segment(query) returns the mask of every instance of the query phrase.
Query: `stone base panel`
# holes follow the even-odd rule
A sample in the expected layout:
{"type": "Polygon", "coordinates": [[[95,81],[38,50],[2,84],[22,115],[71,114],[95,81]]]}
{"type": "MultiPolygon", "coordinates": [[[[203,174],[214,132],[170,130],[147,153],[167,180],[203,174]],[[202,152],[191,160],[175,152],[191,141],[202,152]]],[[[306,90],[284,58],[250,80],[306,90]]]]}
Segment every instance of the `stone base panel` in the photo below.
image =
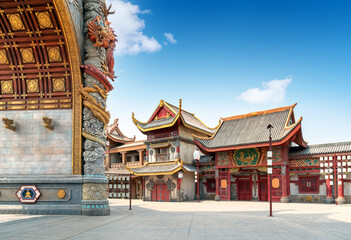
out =
{"type": "Polygon", "coordinates": [[[108,180],[104,177],[67,176],[18,176],[0,175],[0,214],[36,214],[47,215],[51,214],[86,215],[94,216],[109,215],[110,211],[109,204],[107,198],[107,192],[102,191],[107,189],[108,180]],[[41,194],[36,203],[21,203],[17,197],[16,193],[20,187],[26,185],[33,185],[37,187],[41,194]]]}

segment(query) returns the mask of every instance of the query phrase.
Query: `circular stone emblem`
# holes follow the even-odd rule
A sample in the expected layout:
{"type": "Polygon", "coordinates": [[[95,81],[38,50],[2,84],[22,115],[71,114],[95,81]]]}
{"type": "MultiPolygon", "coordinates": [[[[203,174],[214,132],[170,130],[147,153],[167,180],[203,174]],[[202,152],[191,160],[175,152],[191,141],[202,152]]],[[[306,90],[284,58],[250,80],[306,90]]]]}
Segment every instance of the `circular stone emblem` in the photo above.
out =
{"type": "Polygon", "coordinates": [[[57,197],[61,199],[62,199],[66,196],[66,192],[62,189],[60,189],[57,193],[57,197]]]}

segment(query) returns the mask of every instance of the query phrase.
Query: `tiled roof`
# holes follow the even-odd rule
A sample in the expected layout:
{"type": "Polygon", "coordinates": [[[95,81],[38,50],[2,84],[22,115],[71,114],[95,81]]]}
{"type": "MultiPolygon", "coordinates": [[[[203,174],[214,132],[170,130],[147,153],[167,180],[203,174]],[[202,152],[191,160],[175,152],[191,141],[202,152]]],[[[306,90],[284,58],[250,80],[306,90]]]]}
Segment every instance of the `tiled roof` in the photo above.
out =
{"type": "MultiPolygon", "coordinates": [[[[203,155],[200,156],[200,161],[198,162],[203,163],[207,163],[211,161],[215,162],[214,161],[213,156],[203,155]]],[[[196,164],[196,160],[194,158],[193,160],[193,164],[196,164]]]]}
{"type": "Polygon", "coordinates": [[[137,124],[143,128],[143,129],[147,129],[157,127],[164,125],[169,124],[173,122],[175,118],[173,117],[168,117],[170,118],[165,118],[151,121],[150,123],[144,123],[138,122],[137,124]]]}
{"type": "Polygon", "coordinates": [[[263,143],[267,143],[269,140],[269,131],[267,127],[270,123],[273,127],[272,132],[272,140],[273,142],[282,140],[299,125],[296,123],[290,127],[285,128],[287,120],[290,115],[290,111],[294,107],[292,106],[275,111],[270,109],[266,112],[259,112],[259,114],[245,115],[223,119],[224,121],[218,130],[212,138],[194,138],[204,146],[210,149],[213,148],[234,147],[236,146],[263,143]]]}
{"type": "Polygon", "coordinates": [[[342,153],[351,152],[351,141],[349,142],[344,142],[332,143],[322,144],[308,145],[307,148],[297,147],[291,147],[289,151],[289,156],[293,156],[312,155],[325,154],[338,153],[342,153]]]}
{"type": "MultiPolygon", "coordinates": [[[[160,100],[164,102],[165,106],[175,113],[176,115],[175,117],[171,116],[167,118],[164,118],[156,120],[152,120],[151,122],[143,123],[136,120],[135,119],[135,124],[145,130],[151,129],[157,127],[161,127],[164,125],[168,125],[174,123],[176,117],[177,119],[179,112],[179,108],[169,103],[165,102],[162,100],[160,100]]],[[[186,111],[182,109],[181,112],[181,117],[183,120],[185,124],[205,132],[209,134],[213,134],[215,131],[215,129],[208,128],[205,124],[200,121],[194,114],[186,111]]]]}
{"type": "Polygon", "coordinates": [[[121,131],[118,126],[119,125],[118,123],[119,119],[117,117],[112,124],[106,126],[106,130],[107,136],[111,139],[115,141],[128,142],[133,142],[135,141],[135,137],[133,138],[126,137],[121,131]]]}
{"type": "Polygon", "coordinates": [[[181,166],[177,163],[173,163],[169,164],[162,164],[152,165],[152,164],[138,168],[131,168],[130,170],[137,174],[144,174],[159,173],[163,173],[175,171],[176,169],[180,167],[181,166]]]}
{"type": "Polygon", "coordinates": [[[146,148],[146,144],[145,146],[144,141],[147,141],[145,140],[141,140],[143,141],[139,141],[123,144],[123,145],[112,148],[110,149],[120,149],[132,147],[137,146],[141,146],[141,148],[146,148]]]}

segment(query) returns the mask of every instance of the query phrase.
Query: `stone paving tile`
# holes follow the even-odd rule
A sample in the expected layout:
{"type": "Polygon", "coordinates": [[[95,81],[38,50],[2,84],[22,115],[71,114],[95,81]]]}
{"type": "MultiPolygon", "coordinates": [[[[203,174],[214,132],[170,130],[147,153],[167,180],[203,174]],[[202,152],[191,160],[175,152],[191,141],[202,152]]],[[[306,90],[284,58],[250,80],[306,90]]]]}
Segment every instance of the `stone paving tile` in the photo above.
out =
{"type": "Polygon", "coordinates": [[[200,203],[194,202],[172,203],[161,203],[133,201],[133,210],[128,212],[128,200],[110,200],[111,215],[100,217],[70,216],[39,216],[17,215],[0,215],[0,239],[46,239],[50,240],[63,239],[147,239],[164,239],[168,240],[177,239],[314,239],[320,240],[325,239],[351,239],[351,208],[347,205],[340,206],[321,204],[296,204],[292,203],[286,204],[273,204],[273,218],[268,218],[267,203],[259,202],[225,202],[205,201],[200,203]]]}

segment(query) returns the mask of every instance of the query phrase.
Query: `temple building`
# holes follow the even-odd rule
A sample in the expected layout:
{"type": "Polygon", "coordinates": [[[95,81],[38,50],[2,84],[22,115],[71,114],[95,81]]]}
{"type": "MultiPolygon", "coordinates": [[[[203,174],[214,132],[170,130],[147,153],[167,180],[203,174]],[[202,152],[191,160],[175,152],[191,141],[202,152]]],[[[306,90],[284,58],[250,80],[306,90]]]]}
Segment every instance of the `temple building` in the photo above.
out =
{"type": "Polygon", "coordinates": [[[146,145],[144,144],[144,140],[140,141],[135,141],[135,137],[131,138],[126,137],[121,131],[118,126],[118,119],[115,119],[112,125],[107,126],[107,161],[105,167],[105,174],[109,180],[109,198],[129,198],[130,177],[132,177],[131,184],[131,194],[133,199],[142,199],[142,178],[134,175],[130,176],[130,172],[124,166],[132,167],[141,166],[143,165],[146,153],[146,145]]]}
{"type": "Polygon", "coordinates": [[[301,125],[302,118],[296,121],[294,113],[295,105],[224,118],[215,133],[210,136],[198,136],[194,133],[194,142],[205,156],[200,159],[200,163],[202,175],[202,198],[214,198],[218,200],[252,200],[267,201],[268,195],[267,182],[267,151],[269,147],[269,132],[267,127],[270,123],[273,127],[272,132],[273,169],[272,178],[272,197],[273,201],[287,202],[291,201],[306,202],[333,202],[334,197],[338,203],[351,203],[351,142],[314,145],[309,145],[303,138],[301,125]]]}
{"type": "Polygon", "coordinates": [[[151,201],[176,201],[193,200],[195,196],[195,189],[194,176],[197,168],[192,165],[193,160],[192,156],[196,147],[192,135],[194,134],[205,138],[213,135],[216,129],[208,127],[192,113],[186,111],[182,109],[181,99],[178,107],[161,100],[159,104],[147,122],[140,122],[134,118],[134,112],[132,117],[134,123],[141,132],[147,135],[147,139],[144,143],[146,144],[146,158],[143,165],[137,166],[126,166],[134,175],[143,177],[143,199],[151,201]]]}

